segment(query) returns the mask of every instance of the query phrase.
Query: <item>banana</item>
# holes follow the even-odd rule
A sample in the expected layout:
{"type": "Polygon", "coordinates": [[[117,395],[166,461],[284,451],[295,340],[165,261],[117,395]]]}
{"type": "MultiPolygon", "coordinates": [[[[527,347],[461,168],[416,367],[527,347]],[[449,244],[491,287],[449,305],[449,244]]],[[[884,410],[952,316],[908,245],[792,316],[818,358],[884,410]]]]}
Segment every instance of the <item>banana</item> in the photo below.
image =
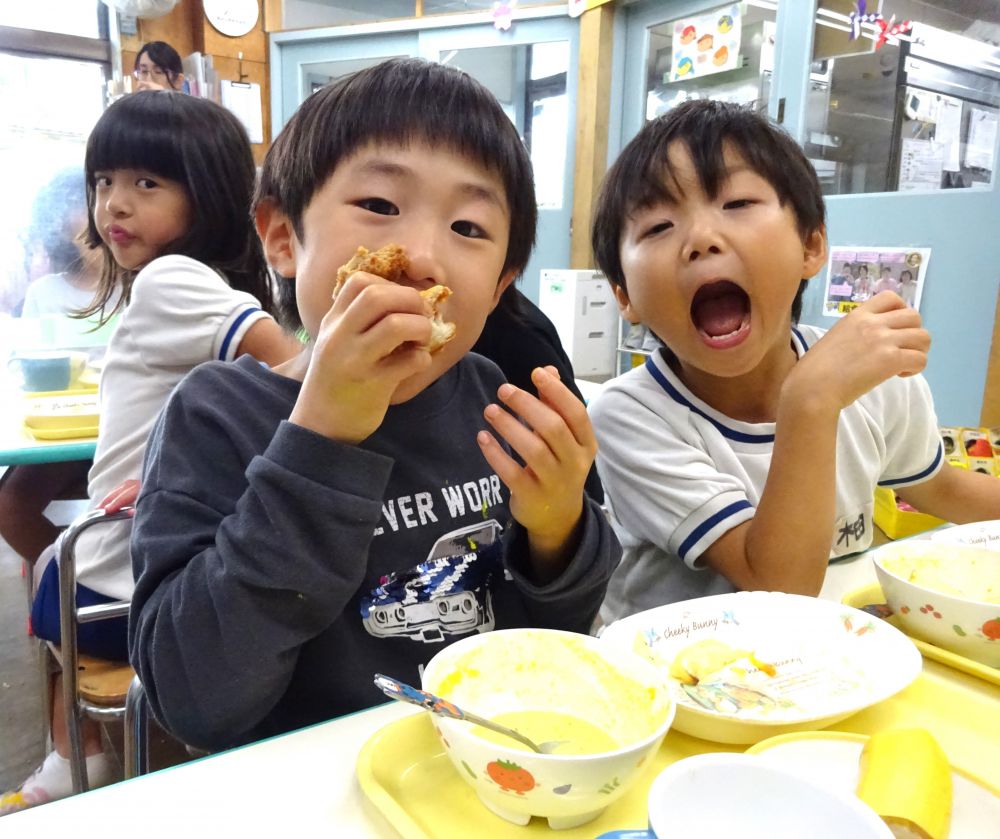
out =
{"type": "Polygon", "coordinates": [[[933,736],[923,728],[886,730],[872,735],[864,746],[860,761],[860,776],[857,795],[885,821],[895,836],[910,839],[947,839],[950,826],[952,805],[952,777],[947,757],[933,736]]]}

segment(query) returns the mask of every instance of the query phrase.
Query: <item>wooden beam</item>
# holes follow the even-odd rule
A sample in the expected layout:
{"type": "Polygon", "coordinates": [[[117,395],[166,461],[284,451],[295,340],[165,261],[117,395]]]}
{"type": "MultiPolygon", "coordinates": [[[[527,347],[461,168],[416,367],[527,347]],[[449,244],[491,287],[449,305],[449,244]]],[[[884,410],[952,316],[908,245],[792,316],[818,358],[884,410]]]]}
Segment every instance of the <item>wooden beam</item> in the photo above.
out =
{"type": "Polygon", "coordinates": [[[576,120],[576,152],[574,170],[574,192],[571,231],[570,265],[574,268],[593,268],[593,258],[590,245],[590,223],[600,184],[607,167],[608,136],[614,4],[607,4],[586,11],[580,18],[579,73],[576,120]]]}
{"type": "Polygon", "coordinates": [[[280,31],[284,29],[283,18],[283,6],[284,0],[263,0],[263,28],[265,32],[280,31]]]}
{"type": "Polygon", "coordinates": [[[1000,295],[998,295],[996,312],[990,352],[985,380],[980,421],[980,425],[986,427],[1000,427],[1000,295]]]}

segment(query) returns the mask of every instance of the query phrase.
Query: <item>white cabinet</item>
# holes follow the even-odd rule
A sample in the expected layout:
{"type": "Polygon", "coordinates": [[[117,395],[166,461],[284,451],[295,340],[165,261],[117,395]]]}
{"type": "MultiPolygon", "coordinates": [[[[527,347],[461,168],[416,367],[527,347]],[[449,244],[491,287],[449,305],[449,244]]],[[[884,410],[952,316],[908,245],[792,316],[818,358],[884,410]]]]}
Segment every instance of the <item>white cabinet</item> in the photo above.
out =
{"type": "Polygon", "coordinates": [[[542,269],[540,278],[539,307],[553,323],[563,346],[570,358],[577,378],[606,379],[616,374],[619,310],[610,284],[601,272],[590,270],[542,269]]]}

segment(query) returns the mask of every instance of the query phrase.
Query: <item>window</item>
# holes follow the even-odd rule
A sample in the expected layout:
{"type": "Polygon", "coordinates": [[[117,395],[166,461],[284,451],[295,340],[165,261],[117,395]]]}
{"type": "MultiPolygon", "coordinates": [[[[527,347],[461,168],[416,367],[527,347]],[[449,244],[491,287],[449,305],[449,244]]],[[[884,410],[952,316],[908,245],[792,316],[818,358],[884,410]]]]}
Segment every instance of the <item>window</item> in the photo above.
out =
{"type": "Polygon", "coordinates": [[[712,99],[751,105],[762,111],[767,109],[774,66],[777,0],[756,0],[751,3],[725,5],[680,19],[663,22],[649,28],[646,76],[646,119],[651,120],[688,99],[712,99]]]}
{"type": "Polygon", "coordinates": [[[1000,4],[968,0],[929,2],[894,0],[884,10],[887,16],[913,21],[912,30],[896,38],[881,39],[882,27],[877,23],[863,23],[853,37],[850,14],[854,6],[840,0],[822,0],[817,14],[804,146],[817,171],[826,194],[986,187],[992,182],[1000,98],[1000,4]]]}
{"type": "MultiPolygon", "coordinates": [[[[106,6],[82,0],[40,0],[31,4],[5,4],[0,16],[0,101],[5,102],[0,117],[0,169],[6,173],[4,202],[0,208],[0,321],[23,314],[42,315],[40,294],[28,295],[29,286],[43,277],[64,273],[67,265],[78,266],[74,236],[86,221],[82,168],[86,138],[105,107],[106,82],[110,71],[108,39],[97,34],[107,30],[106,6]],[[45,29],[25,29],[32,24],[45,29]],[[56,22],[61,31],[52,31],[56,22]]],[[[82,298],[69,283],[66,310],[81,305],[82,298]]],[[[0,325],[0,332],[12,332],[0,325]]]]}
{"type": "Polygon", "coordinates": [[[98,3],[87,0],[46,0],[31,2],[21,2],[17,0],[7,0],[0,11],[0,26],[6,26],[52,33],[59,33],[97,39],[102,36],[103,14],[98,3]]]}

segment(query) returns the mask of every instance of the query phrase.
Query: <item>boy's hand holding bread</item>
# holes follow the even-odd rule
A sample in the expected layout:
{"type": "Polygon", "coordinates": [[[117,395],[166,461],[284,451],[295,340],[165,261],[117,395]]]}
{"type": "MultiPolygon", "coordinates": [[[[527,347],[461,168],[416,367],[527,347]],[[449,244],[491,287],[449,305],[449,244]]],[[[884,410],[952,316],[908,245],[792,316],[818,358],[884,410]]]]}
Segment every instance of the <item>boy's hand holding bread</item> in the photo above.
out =
{"type": "Polygon", "coordinates": [[[402,248],[391,244],[371,253],[361,247],[350,261],[338,270],[332,306],[321,323],[298,401],[290,417],[291,421],[342,442],[353,444],[363,441],[380,426],[398,385],[431,364],[431,356],[455,336],[456,325],[444,321],[438,306],[452,293],[442,285],[420,291],[399,282],[410,265],[402,248]]]}

